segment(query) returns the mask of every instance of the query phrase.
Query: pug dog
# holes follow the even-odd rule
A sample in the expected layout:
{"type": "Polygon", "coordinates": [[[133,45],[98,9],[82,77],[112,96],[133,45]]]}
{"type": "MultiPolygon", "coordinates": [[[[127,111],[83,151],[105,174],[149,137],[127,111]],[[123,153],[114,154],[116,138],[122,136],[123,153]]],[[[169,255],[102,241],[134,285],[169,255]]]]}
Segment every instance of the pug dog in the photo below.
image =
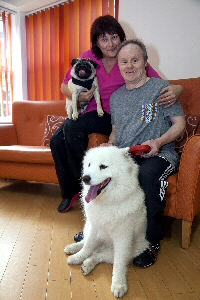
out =
{"type": "Polygon", "coordinates": [[[88,59],[80,58],[76,59],[73,59],[71,65],[72,63],[72,69],[71,71],[72,79],[70,79],[68,83],[68,87],[72,94],[72,101],[67,98],[66,99],[66,108],[69,120],[70,119],[77,120],[78,118],[79,113],[83,111],[86,107],[82,109],[77,107],[78,97],[81,91],[82,91],[86,89],[90,90],[91,88],[95,86],[96,88],[94,92],[94,96],[96,100],[97,106],[97,111],[99,116],[102,117],[104,114],[101,103],[98,83],[96,73],[96,69],[98,66],[98,64],[92,60],[88,59]]]}

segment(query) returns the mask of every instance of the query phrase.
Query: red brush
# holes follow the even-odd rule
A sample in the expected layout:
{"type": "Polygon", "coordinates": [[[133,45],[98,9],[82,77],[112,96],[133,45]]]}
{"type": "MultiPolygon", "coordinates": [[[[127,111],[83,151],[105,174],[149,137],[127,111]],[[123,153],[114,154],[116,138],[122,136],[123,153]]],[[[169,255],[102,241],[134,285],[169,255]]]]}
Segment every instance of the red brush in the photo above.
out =
{"type": "Polygon", "coordinates": [[[148,145],[138,145],[134,146],[131,146],[129,150],[129,151],[132,155],[139,156],[143,155],[151,151],[151,147],[148,145]]]}

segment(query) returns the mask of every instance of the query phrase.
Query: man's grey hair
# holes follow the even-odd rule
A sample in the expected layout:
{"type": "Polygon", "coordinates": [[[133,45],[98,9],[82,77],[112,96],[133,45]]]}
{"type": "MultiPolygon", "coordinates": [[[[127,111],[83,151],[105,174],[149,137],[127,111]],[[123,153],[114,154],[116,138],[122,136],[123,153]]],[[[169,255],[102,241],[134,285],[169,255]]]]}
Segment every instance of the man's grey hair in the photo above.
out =
{"type": "Polygon", "coordinates": [[[126,40],[121,43],[118,49],[117,55],[119,55],[119,53],[121,50],[121,49],[130,44],[138,45],[141,49],[143,53],[144,62],[146,63],[148,59],[148,55],[147,52],[146,47],[142,41],[138,39],[128,39],[130,40],[126,40]]]}

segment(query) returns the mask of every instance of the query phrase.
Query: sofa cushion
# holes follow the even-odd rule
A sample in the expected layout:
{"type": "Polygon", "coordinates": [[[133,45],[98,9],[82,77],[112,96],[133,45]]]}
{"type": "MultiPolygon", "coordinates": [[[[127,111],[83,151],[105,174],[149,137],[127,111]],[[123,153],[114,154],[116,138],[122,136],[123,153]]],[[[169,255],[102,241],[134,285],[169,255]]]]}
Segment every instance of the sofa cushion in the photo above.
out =
{"type": "Polygon", "coordinates": [[[182,136],[177,139],[176,142],[176,146],[175,148],[177,152],[181,154],[188,139],[197,132],[198,126],[200,122],[200,116],[189,115],[185,115],[186,121],[186,127],[185,131],[182,136]]]}
{"type": "Polygon", "coordinates": [[[50,146],[50,139],[52,136],[56,131],[62,124],[66,119],[66,116],[58,116],[52,115],[49,115],[45,116],[45,130],[44,134],[43,141],[42,145],[45,146],[50,146]]]}
{"type": "Polygon", "coordinates": [[[54,164],[50,148],[49,147],[37,146],[29,146],[17,145],[14,145],[10,146],[0,146],[0,161],[15,162],[25,163],[36,164],[54,164]]]}

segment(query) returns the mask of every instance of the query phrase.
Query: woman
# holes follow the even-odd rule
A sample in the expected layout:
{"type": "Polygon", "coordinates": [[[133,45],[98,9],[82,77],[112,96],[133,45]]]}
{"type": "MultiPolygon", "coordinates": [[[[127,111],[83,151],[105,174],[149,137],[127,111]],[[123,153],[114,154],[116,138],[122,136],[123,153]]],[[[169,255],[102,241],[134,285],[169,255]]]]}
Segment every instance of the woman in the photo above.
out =
{"type": "Polygon", "coordinates": [[[167,186],[166,178],[174,172],[178,166],[179,160],[179,156],[175,149],[175,140],[184,133],[185,125],[185,119],[183,110],[178,100],[174,105],[167,108],[158,105],[158,98],[161,90],[170,84],[159,78],[149,78],[146,73],[147,59],[148,58],[146,48],[142,42],[138,40],[127,40],[120,45],[118,51],[118,63],[120,71],[125,81],[125,85],[120,88],[112,94],[110,101],[111,110],[112,132],[109,138],[108,144],[114,144],[121,148],[139,144],[148,145],[152,148],[149,153],[135,159],[140,166],[139,173],[139,177],[140,185],[145,193],[145,202],[147,209],[147,238],[150,244],[149,248],[138,256],[134,258],[133,263],[138,266],[143,267],[147,267],[155,263],[160,245],[160,241],[163,237],[162,221],[165,205],[165,193],[167,186]]]}
{"type": "MultiPolygon", "coordinates": [[[[88,135],[95,132],[109,135],[112,129],[111,125],[109,100],[112,93],[117,89],[124,84],[124,80],[120,73],[117,62],[117,52],[120,45],[125,39],[125,33],[121,26],[114,17],[108,15],[97,18],[92,25],[90,36],[92,46],[91,50],[86,52],[81,55],[82,58],[88,58],[92,59],[98,63],[97,76],[99,85],[102,104],[104,111],[104,115],[102,118],[98,117],[96,110],[96,103],[93,97],[94,88],[81,92],[78,99],[79,103],[86,102],[88,105],[85,111],[79,117],[77,121],[67,119],[51,139],[50,144],[51,149],[61,190],[62,197],[62,201],[58,208],[58,212],[65,212],[69,210],[73,202],[78,196],[74,196],[80,191],[80,182],[82,159],[88,144],[88,135]]],[[[160,103],[167,107],[167,106],[175,103],[177,98],[182,92],[182,86],[169,86],[161,90],[160,103]]],[[[67,83],[71,77],[69,70],[61,86],[61,91],[67,98],[71,99],[71,92],[69,91],[67,83]]],[[[160,77],[148,63],[147,71],[148,77],[160,77]]]]}

